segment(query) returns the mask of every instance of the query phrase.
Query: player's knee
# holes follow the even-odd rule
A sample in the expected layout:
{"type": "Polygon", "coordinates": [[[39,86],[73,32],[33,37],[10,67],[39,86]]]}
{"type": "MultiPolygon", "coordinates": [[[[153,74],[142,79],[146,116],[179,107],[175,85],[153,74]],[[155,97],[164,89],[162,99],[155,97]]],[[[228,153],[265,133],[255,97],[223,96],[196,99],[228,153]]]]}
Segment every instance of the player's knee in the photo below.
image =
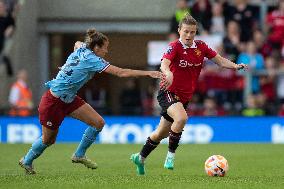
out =
{"type": "Polygon", "coordinates": [[[185,125],[187,122],[188,118],[185,114],[184,116],[180,116],[174,120],[178,125],[185,125]]]}
{"type": "Polygon", "coordinates": [[[102,129],[104,127],[105,123],[104,119],[102,118],[100,118],[97,122],[97,127],[98,129],[102,129]]]}
{"type": "Polygon", "coordinates": [[[102,129],[104,127],[105,123],[104,119],[100,117],[99,119],[93,120],[88,123],[89,125],[93,127],[98,129],[102,129]]]}

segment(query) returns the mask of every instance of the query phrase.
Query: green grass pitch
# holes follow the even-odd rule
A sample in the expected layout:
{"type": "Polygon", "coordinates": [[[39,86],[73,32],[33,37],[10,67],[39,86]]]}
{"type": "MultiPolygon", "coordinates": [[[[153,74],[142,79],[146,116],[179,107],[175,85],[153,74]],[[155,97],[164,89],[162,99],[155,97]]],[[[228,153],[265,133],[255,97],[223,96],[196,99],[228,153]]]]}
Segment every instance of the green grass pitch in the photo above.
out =
{"type": "Polygon", "coordinates": [[[135,145],[131,144],[123,145],[94,144],[88,151],[88,157],[95,159],[99,166],[97,170],[90,170],[79,164],[72,164],[70,158],[77,144],[56,144],[48,148],[34,163],[37,175],[25,175],[24,170],[18,166],[18,161],[23,154],[29,149],[30,145],[18,144],[0,144],[1,155],[0,156],[0,188],[6,189],[21,188],[69,188],[84,188],[101,189],[105,188],[138,189],[154,188],[161,189],[171,188],[176,189],[180,188],[185,189],[189,188],[196,189],[202,188],[219,189],[233,189],[237,188],[242,189],[261,189],[284,188],[284,145],[262,144],[206,144],[202,145],[192,144],[181,144],[177,152],[174,171],[164,170],[163,165],[167,149],[167,145],[160,145],[148,158],[146,164],[146,176],[137,176],[135,170],[134,166],[129,159],[131,153],[138,152],[142,145],[135,145]],[[206,176],[204,172],[204,163],[207,158],[214,154],[221,154],[228,160],[230,169],[227,175],[223,178],[206,176]]]}

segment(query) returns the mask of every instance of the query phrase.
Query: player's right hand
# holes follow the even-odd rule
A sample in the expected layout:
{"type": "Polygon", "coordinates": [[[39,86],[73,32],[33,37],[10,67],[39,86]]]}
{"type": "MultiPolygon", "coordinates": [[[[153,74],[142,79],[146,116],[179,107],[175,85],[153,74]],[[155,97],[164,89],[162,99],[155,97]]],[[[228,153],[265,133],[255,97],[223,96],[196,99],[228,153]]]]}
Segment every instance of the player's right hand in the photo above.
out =
{"type": "Polygon", "coordinates": [[[239,64],[236,64],[236,70],[248,70],[248,65],[247,65],[243,63],[239,64]]]}
{"type": "Polygon", "coordinates": [[[172,72],[169,72],[165,74],[165,75],[161,80],[160,84],[160,88],[161,90],[165,90],[169,88],[171,85],[173,81],[173,76],[172,72]]]}

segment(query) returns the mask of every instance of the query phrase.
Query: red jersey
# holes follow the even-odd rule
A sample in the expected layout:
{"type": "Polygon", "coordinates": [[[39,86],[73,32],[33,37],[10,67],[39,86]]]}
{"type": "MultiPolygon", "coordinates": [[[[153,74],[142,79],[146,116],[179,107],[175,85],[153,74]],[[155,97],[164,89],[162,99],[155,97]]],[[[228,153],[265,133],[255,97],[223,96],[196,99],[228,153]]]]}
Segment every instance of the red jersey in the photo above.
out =
{"type": "Polygon", "coordinates": [[[188,47],[179,40],[175,40],[169,44],[167,51],[163,56],[162,59],[166,58],[171,61],[170,70],[173,74],[173,82],[171,86],[170,86],[168,90],[174,93],[179,97],[181,102],[184,103],[190,100],[196,87],[197,82],[204,62],[205,57],[209,59],[213,58],[218,54],[210,48],[202,41],[198,40],[194,40],[192,46],[188,47]]]}
{"type": "Polygon", "coordinates": [[[274,42],[282,43],[280,42],[283,40],[284,30],[284,14],[280,12],[282,11],[276,10],[275,10],[268,14],[267,19],[267,24],[271,26],[272,28],[271,34],[269,36],[270,40],[272,40],[274,42]]]}

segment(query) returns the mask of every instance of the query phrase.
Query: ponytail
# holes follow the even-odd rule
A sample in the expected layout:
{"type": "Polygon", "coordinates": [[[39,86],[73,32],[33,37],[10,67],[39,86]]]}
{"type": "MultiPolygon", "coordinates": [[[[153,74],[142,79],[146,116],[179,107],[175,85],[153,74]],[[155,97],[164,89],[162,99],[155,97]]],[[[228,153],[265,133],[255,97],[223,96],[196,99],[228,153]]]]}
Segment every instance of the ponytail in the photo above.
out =
{"type": "Polygon", "coordinates": [[[108,40],[108,38],[103,34],[95,30],[97,29],[94,28],[90,28],[92,29],[88,29],[85,36],[85,43],[88,48],[92,49],[96,46],[102,47],[106,40],[107,42],[108,40]]]}

